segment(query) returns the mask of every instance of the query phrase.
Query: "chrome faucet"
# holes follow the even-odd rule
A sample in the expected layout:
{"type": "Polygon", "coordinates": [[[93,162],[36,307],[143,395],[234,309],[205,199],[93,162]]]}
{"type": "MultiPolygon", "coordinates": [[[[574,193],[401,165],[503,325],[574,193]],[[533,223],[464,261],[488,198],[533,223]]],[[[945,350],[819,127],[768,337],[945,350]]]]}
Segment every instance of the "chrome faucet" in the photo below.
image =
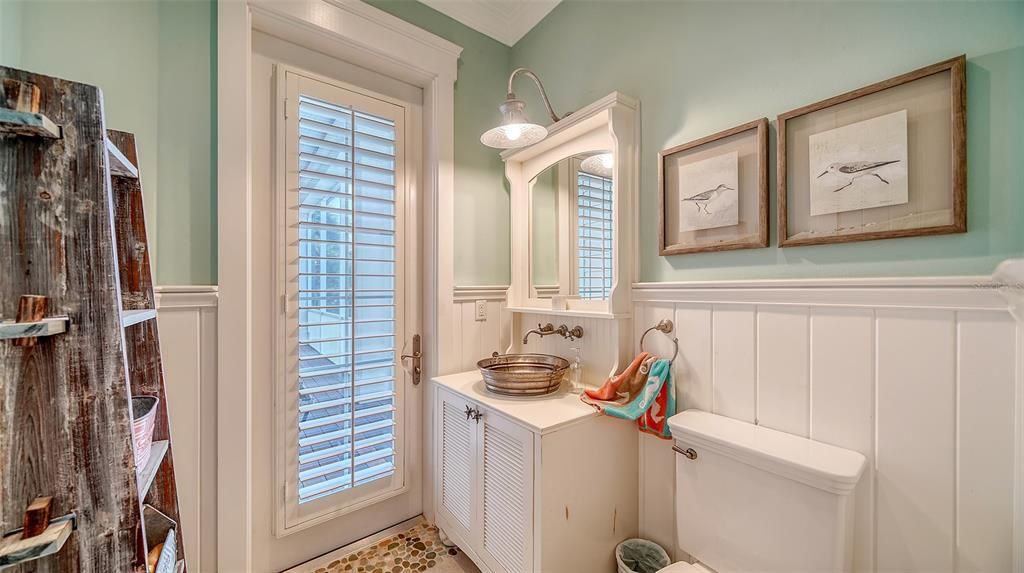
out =
{"type": "Polygon", "coordinates": [[[543,338],[548,335],[555,334],[556,330],[553,324],[549,323],[543,326],[539,324],[536,329],[532,329],[526,332],[522,341],[523,345],[528,344],[528,339],[531,334],[537,334],[543,338]]]}

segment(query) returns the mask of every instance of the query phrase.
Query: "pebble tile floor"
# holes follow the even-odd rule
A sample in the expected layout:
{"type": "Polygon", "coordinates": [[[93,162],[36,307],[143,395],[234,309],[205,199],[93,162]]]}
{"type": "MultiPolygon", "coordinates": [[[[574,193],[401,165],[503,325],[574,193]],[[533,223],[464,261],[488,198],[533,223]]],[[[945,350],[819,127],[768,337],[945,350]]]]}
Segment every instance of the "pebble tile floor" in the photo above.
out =
{"type": "Polygon", "coordinates": [[[456,548],[445,547],[440,540],[437,528],[422,522],[407,531],[387,538],[367,547],[333,559],[327,563],[311,569],[310,573],[405,573],[430,571],[432,573],[479,573],[479,570],[465,554],[456,548]]]}

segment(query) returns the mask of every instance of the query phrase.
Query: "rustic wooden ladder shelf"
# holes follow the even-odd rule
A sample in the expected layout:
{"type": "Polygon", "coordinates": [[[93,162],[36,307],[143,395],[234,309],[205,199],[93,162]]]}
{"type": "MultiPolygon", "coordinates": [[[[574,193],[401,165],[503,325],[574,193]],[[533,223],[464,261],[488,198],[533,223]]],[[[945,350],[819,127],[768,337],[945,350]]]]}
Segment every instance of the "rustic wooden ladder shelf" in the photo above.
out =
{"type": "Polygon", "coordinates": [[[122,312],[122,326],[127,327],[148,320],[155,319],[157,315],[156,309],[140,309],[138,310],[126,310],[122,312]]]}
{"type": "Polygon", "coordinates": [[[145,499],[167,452],[169,445],[169,441],[165,440],[153,441],[150,457],[147,464],[138,473],[139,499],[145,499]]]}
{"type": "Polygon", "coordinates": [[[108,137],[106,140],[106,147],[108,155],[111,174],[117,176],[133,179],[137,179],[139,175],[137,168],[108,137]]]}
{"type": "Polygon", "coordinates": [[[0,134],[8,134],[55,139],[59,139],[62,135],[61,128],[43,114],[26,112],[0,108],[0,134]]]}
{"type": "Polygon", "coordinates": [[[0,539],[0,569],[13,559],[36,559],[26,570],[57,573],[146,573],[149,553],[164,552],[162,566],[169,572],[184,573],[186,565],[178,505],[171,439],[136,144],[133,134],[106,130],[101,95],[96,87],[0,66],[0,165],[8,166],[0,226],[0,262],[7,278],[0,281],[0,316],[17,318],[0,326],[0,393],[0,531],[13,532],[33,515],[32,529],[0,539]],[[138,457],[133,433],[132,396],[157,397],[150,458],[138,457]],[[23,515],[22,503],[47,499],[46,511],[77,515],[76,526],[56,520],[46,528],[35,501],[23,515]]]}
{"type": "Polygon", "coordinates": [[[75,515],[70,515],[52,521],[40,535],[23,539],[21,530],[16,530],[4,536],[0,541],[0,570],[27,562],[36,560],[58,552],[69,538],[75,527],[75,515]]]}
{"type": "Polygon", "coordinates": [[[45,337],[63,333],[67,331],[69,320],[66,316],[44,318],[38,321],[22,322],[6,321],[0,322],[0,340],[14,339],[32,337],[45,337]]]}

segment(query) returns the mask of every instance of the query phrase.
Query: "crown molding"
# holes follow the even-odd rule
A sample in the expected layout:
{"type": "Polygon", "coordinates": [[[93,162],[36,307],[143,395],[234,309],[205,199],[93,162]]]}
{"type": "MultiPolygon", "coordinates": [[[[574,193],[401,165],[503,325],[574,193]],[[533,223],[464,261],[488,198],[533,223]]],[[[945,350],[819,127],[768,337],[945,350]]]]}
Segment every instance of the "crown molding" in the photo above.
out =
{"type": "Polygon", "coordinates": [[[558,5],[561,0],[421,0],[422,3],[489,37],[509,46],[513,46],[558,5]]]}

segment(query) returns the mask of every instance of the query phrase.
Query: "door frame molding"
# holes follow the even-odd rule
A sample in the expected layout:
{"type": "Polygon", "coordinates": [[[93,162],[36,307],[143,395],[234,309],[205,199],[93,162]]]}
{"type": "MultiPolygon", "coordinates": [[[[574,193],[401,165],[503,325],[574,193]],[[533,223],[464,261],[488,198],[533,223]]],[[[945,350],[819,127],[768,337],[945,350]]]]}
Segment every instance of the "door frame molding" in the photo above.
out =
{"type": "MultiPolygon", "coordinates": [[[[251,214],[251,34],[254,28],[423,88],[423,269],[424,379],[428,379],[453,367],[453,357],[436,343],[451,336],[455,326],[445,310],[452,304],[453,271],[454,87],[461,47],[358,0],[250,0],[218,3],[218,214],[219,305],[218,310],[217,501],[218,571],[252,571],[252,464],[251,319],[253,312],[252,285],[251,214]]],[[[424,447],[424,514],[432,515],[429,477],[432,472],[432,452],[424,447]]],[[[422,416],[425,430],[433,417],[422,416]]]]}

